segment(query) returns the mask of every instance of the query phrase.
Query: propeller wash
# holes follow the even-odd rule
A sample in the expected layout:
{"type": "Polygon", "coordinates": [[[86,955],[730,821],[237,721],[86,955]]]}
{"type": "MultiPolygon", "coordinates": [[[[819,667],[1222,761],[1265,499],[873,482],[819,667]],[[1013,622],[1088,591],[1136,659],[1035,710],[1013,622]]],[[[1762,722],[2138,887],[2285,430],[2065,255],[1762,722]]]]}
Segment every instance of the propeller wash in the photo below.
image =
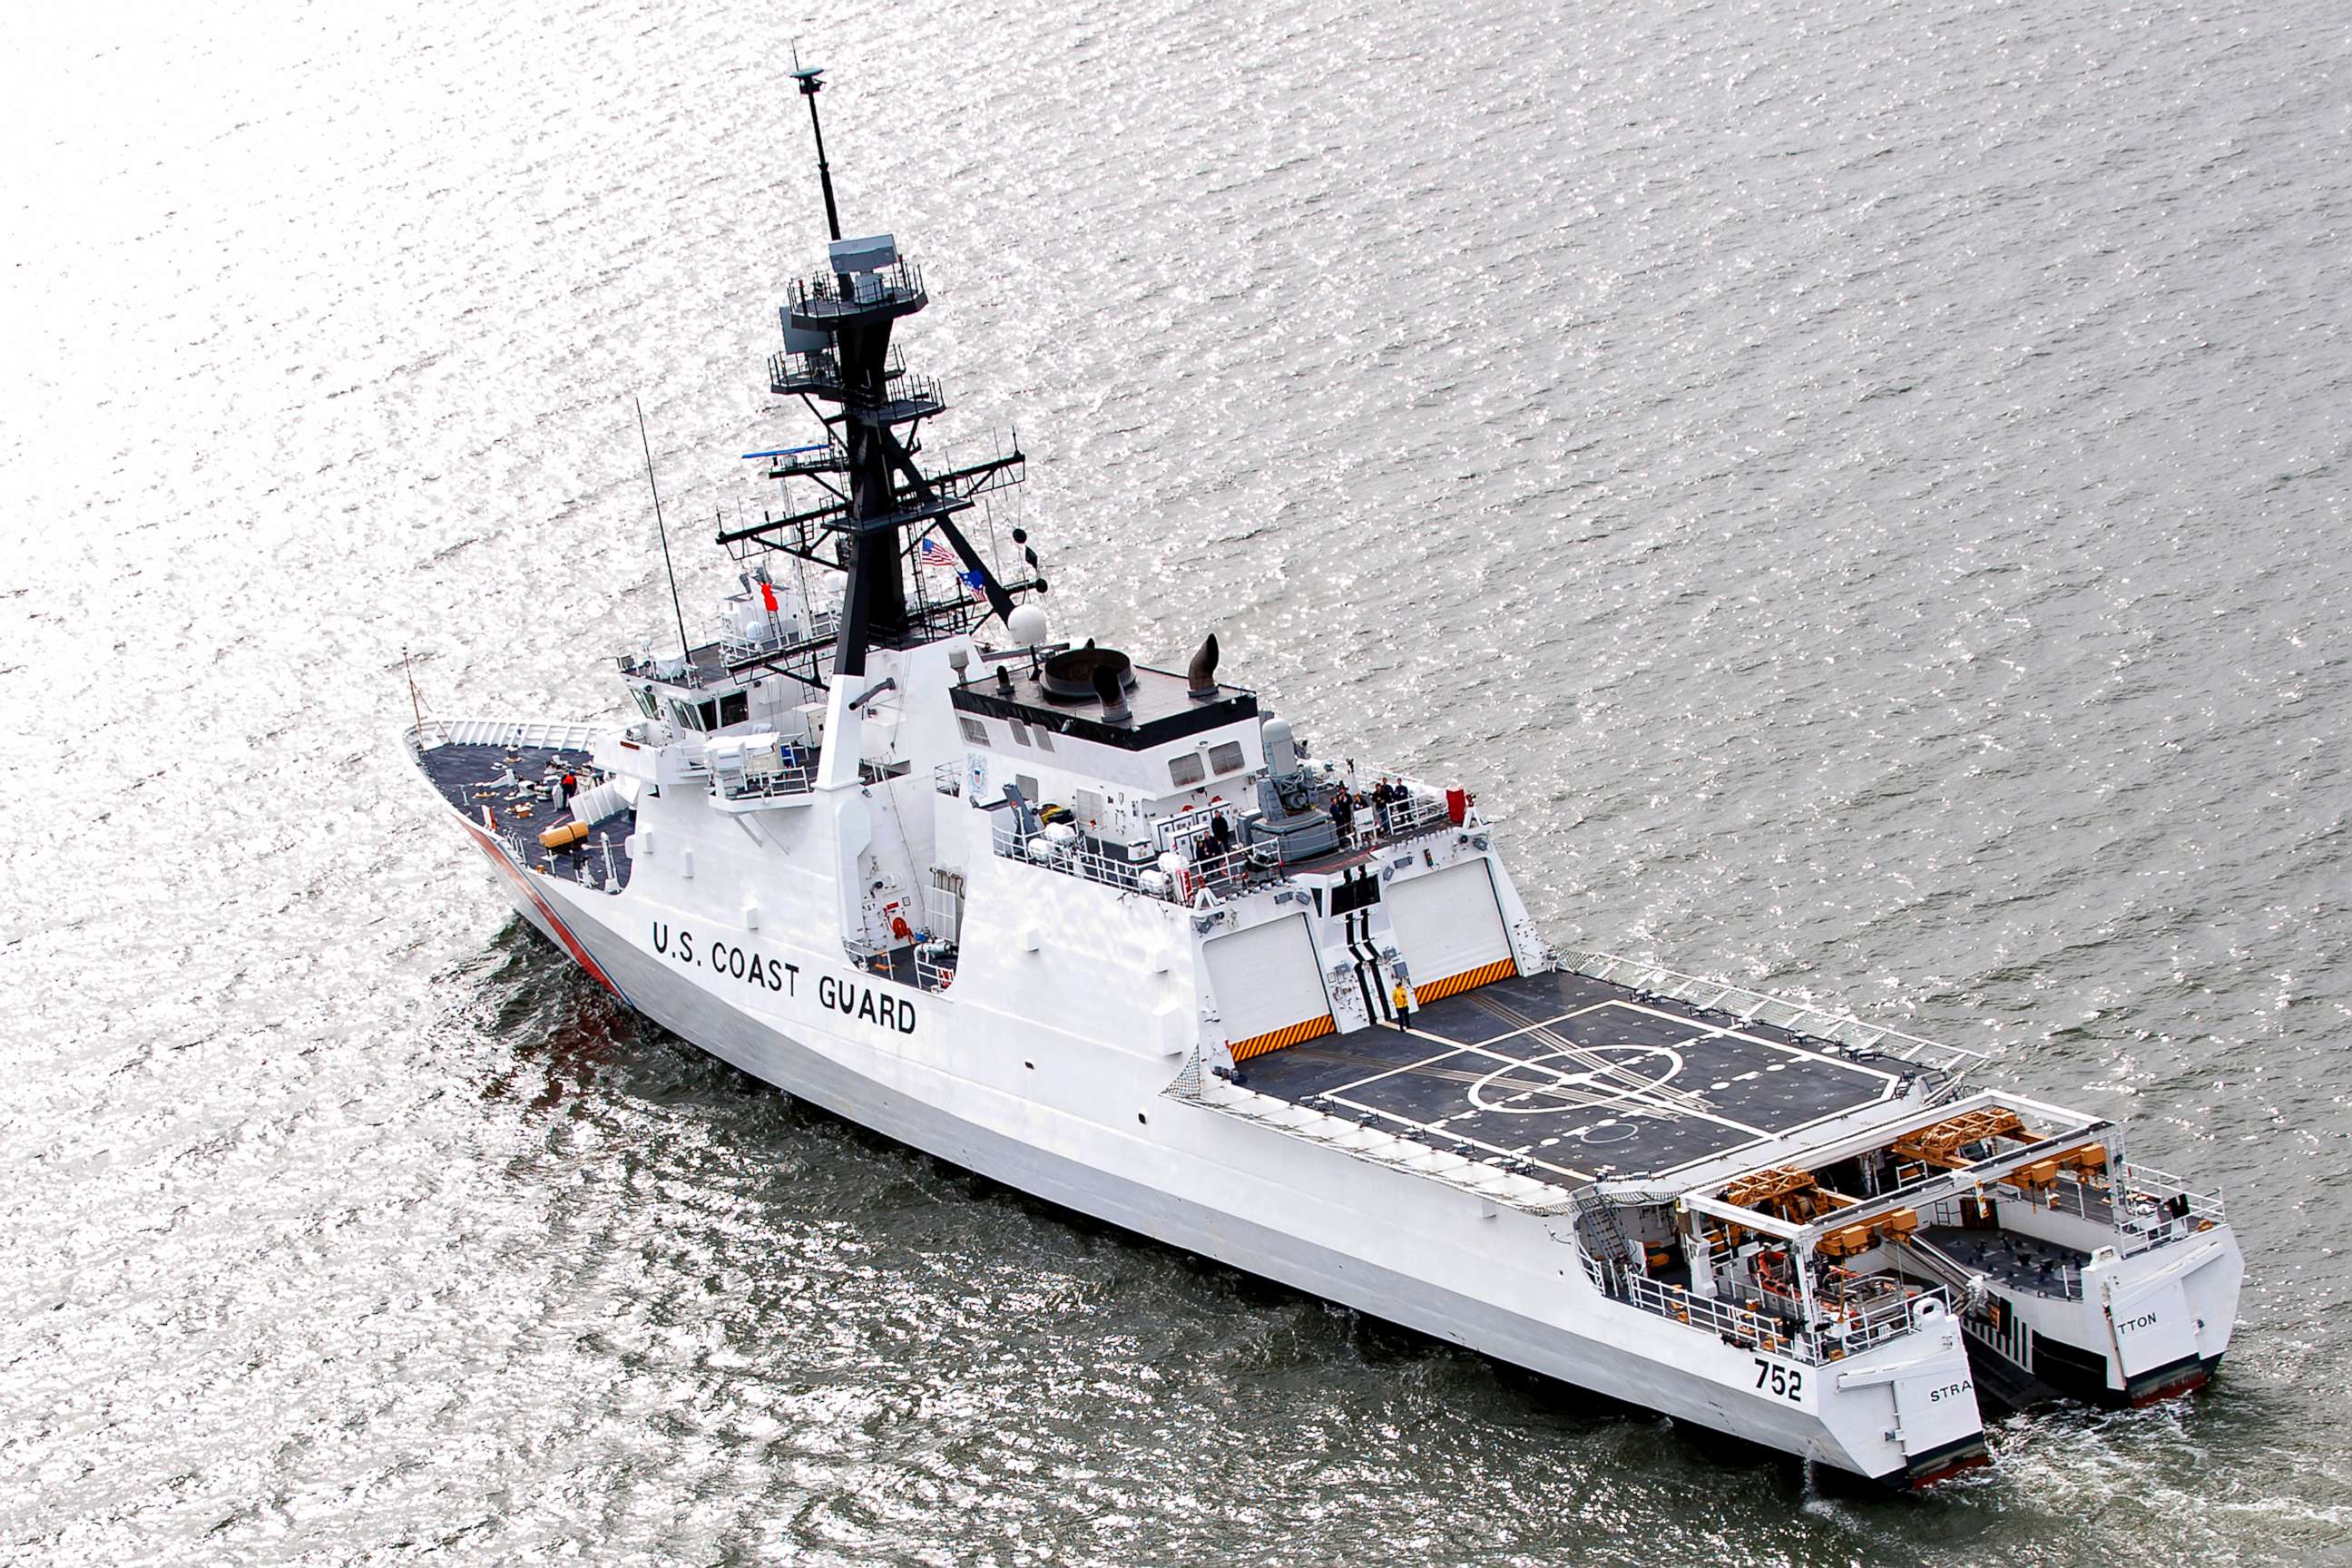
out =
{"type": "MultiPolygon", "coordinates": [[[[820,133],[818,161],[833,242],[825,272],[791,285],[770,384],[820,414],[823,440],[753,456],[783,488],[784,512],[719,534],[743,569],[709,641],[619,663],[635,718],[607,725],[506,718],[419,722],[404,739],[415,763],[498,871],[516,909],[625,1004],[726,1061],[846,1119],[1067,1208],[1618,1399],[1867,1477],[1916,1485],[1986,1460],[1981,1408],[2061,1396],[2139,1404],[2203,1384],[2228,1346],[2243,1267],[2220,1194],[2126,1160],[2120,1127],[2053,1104],[1965,1087],[1977,1056],[1840,1015],[1599,952],[1554,952],[1535,928],[1472,797],[1399,773],[1321,760],[1249,689],[1223,680],[1213,636],[1180,674],[1049,635],[1034,548],[1007,579],[958,521],[1023,473],[1018,449],[951,471],[925,471],[915,432],[945,407],[939,383],[905,369],[891,336],[929,298],[890,236],[842,238],[820,133]]],[[[819,72],[796,72],[815,125],[819,72]]]]}

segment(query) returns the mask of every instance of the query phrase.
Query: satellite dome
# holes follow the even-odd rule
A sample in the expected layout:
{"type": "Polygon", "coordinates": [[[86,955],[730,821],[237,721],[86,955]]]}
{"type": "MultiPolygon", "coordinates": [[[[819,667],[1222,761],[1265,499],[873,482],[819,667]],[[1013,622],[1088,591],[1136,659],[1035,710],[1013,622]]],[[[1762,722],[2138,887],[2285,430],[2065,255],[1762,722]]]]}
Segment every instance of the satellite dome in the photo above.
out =
{"type": "Polygon", "coordinates": [[[1026,604],[1014,607],[1006,619],[1006,626],[1016,646],[1034,647],[1047,641],[1049,634],[1049,623],[1045,611],[1034,605],[1026,604]]]}

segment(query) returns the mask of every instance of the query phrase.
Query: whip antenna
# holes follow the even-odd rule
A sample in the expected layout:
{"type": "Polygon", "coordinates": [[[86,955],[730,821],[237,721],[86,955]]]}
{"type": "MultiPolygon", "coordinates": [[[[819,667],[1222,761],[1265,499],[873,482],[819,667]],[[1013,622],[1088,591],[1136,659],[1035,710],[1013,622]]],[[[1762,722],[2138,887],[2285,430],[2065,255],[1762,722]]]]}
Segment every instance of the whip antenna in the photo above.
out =
{"type": "Polygon", "coordinates": [[[681,658],[690,660],[690,646],[685,629],[674,570],[667,544],[666,528],[640,400],[633,393],[633,402],[640,429],[641,440],[665,564],[681,644],[681,658]]]}

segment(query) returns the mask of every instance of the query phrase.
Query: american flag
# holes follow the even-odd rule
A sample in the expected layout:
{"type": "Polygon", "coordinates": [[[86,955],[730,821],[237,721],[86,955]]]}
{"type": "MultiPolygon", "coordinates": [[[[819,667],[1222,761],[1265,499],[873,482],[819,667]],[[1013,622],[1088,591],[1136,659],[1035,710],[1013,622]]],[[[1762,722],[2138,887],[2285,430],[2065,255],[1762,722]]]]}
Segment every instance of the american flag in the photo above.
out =
{"type": "Polygon", "coordinates": [[[960,565],[958,557],[936,539],[926,537],[920,542],[918,552],[920,564],[952,570],[958,569],[960,565]]]}

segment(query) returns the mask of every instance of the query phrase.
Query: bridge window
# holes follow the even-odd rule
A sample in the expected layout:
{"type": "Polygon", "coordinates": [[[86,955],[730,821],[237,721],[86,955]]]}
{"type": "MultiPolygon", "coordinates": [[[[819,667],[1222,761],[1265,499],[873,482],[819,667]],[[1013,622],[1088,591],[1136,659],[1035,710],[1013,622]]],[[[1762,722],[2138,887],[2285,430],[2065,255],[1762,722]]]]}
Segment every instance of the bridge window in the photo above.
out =
{"type": "Polygon", "coordinates": [[[1172,784],[1180,789],[1200,784],[1204,777],[1203,764],[1200,756],[1189,753],[1174,756],[1170,763],[1170,773],[1172,784]]]}
{"type": "Polygon", "coordinates": [[[1243,766],[1244,753],[1242,745],[1237,742],[1227,742],[1213,746],[1207,754],[1209,772],[1220,775],[1239,770],[1243,766]]]}
{"type": "Polygon", "coordinates": [[[989,734],[985,724],[971,716],[959,714],[958,722],[963,739],[971,745],[985,746],[989,744],[989,734]]]}
{"type": "Polygon", "coordinates": [[[698,704],[690,704],[677,699],[669,699],[668,705],[673,720],[680,728],[706,732],[719,728],[718,703],[708,699],[698,704]]]}
{"type": "Polygon", "coordinates": [[[740,691],[723,693],[719,700],[719,728],[745,722],[748,719],[748,695],[740,691]]]}

